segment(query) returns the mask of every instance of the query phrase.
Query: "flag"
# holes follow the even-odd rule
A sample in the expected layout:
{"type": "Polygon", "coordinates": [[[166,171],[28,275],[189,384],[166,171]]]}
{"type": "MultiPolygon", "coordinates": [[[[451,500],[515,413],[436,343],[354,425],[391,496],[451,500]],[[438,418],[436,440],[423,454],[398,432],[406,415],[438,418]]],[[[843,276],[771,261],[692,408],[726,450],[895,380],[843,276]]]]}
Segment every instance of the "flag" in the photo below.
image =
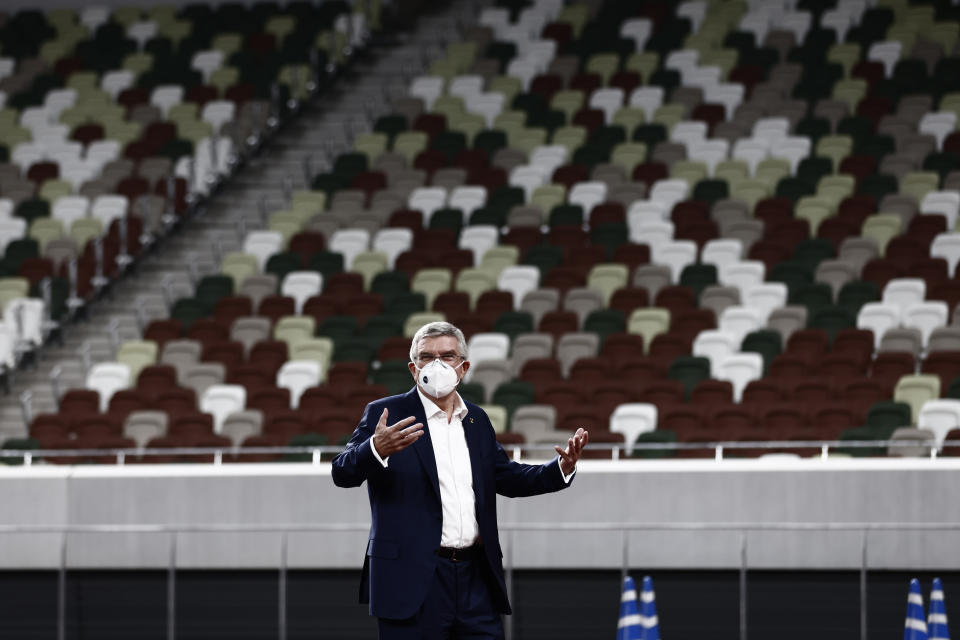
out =
{"type": "Polygon", "coordinates": [[[621,598],[620,611],[618,625],[617,640],[643,640],[641,622],[641,617],[638,610],[637,599],[637,594],[634,582],[631,577],[627,576],[624,581],[621,598]]]}
{"type": "Polygon", "coordinates": [[[930,602],[928,622],[928,636],[929,640],[949,640],[949,635],[943,590],[941,580],[934,577],[930,597],[930,602]]]}
{"type": "Polygon", "coordinates": [[[909,587],[908,602],[904,634],[904,640],[928,640],[926,620],[920,584],[917,579],[911,579],[909,587]]]}
{"type": "Polygon", "coordinates": [[[642,589],[640,596],[640,623],[642,631],[640,636],[641,640],[660,640],[659,627],[652,578],[646,575],[643,580],[642,589]]]}

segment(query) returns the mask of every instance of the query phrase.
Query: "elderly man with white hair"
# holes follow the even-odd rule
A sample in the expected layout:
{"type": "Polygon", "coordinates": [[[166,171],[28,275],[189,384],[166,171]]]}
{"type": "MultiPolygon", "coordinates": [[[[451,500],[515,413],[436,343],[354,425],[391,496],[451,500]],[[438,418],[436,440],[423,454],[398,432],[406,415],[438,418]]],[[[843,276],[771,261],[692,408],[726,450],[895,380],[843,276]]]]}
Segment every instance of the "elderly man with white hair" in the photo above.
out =
{"type": "Polygon", "coordinates": [[[333,461],[333,480],[340,487],[355,487],[367,482],[372,521],[361,578],[360,601],[370,605],[370,614],[378,618],[380,639],[504,638],[500,614],[510,614],[497,526],[496,494],[512,497],[531,496],[560,490],[569,486],[589,433],[579,428],[563,448],[556,446],[557,457],[547,464],[533,465],[512,462],[497,442],[491,422],[482,408],[463,400],[455,390],[470,366],[464,333],[450,323],[436,322],[423,326],[412,339],[409,366],[415,386],[407,393],[369,403],[345,451],[333,461]]]}

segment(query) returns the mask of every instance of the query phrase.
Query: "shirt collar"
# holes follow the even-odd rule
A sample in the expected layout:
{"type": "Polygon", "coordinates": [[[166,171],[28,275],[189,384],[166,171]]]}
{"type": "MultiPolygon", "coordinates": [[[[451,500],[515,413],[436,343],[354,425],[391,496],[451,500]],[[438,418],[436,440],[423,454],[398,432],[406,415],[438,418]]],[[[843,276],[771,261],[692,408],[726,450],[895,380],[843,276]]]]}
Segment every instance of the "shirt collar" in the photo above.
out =
{"type": "MultiPolygon", "coordinates": [[[[445,414],[444,412],[430,397],[423,393],[419,386],[417,386],[417,392],[424,408],[425,414],[428,419],[438,413],[445,414]]],[[[467,414],[468,410],[459,394],[455,390],[456,400],[456,404],[453,414],[462,421],[467,414]]]]}

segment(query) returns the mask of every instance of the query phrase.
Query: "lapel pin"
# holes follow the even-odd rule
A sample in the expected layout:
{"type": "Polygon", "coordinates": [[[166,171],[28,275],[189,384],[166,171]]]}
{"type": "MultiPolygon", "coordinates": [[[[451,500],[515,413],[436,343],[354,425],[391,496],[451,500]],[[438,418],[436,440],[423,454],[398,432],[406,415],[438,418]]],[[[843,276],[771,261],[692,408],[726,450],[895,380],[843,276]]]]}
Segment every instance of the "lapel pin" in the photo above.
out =
{"type": "Polygon", "coordinates": [[[470,417],[469,420],[470,423],[473,423],[474,422],[474,418],[472,417],[470,417]]]}

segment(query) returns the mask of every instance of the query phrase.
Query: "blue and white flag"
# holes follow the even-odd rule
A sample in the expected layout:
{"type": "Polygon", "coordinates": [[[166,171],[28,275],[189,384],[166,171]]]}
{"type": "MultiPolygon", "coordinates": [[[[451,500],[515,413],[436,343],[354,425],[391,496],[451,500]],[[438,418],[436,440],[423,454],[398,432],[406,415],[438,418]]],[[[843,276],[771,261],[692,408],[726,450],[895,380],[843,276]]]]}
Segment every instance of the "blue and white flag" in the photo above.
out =
{"type": "Polygon", "coordinates": [[[624,581],[621,598],[620,611],[618,625],[617,640],[642,640],[642,636],[641,617],[638,609],[637,598],[637,593],[633,579],[627,575],[624,581]]]}
{"type": "Polygon", "coordinates": [[[920,584],[917,579],[911,579],[909,587],[907,612],[905,623],[904,640],[928,640],[926,618],[920,584]]]}
{"type": "Polygon", "coordinates": [[[940,578],[934,578],[932,584],[928,621],[928,636],[929,640],[949,640],[949,634],[943,589],[940,578]]]}
{"type": "Polygon", "coordinates": [[[660,640],[659,627],[652,577],[645,576],[643,580],[642,588],[640,596],[640,623],[642,631],[640,636],[641,640],[660,640]]]}

